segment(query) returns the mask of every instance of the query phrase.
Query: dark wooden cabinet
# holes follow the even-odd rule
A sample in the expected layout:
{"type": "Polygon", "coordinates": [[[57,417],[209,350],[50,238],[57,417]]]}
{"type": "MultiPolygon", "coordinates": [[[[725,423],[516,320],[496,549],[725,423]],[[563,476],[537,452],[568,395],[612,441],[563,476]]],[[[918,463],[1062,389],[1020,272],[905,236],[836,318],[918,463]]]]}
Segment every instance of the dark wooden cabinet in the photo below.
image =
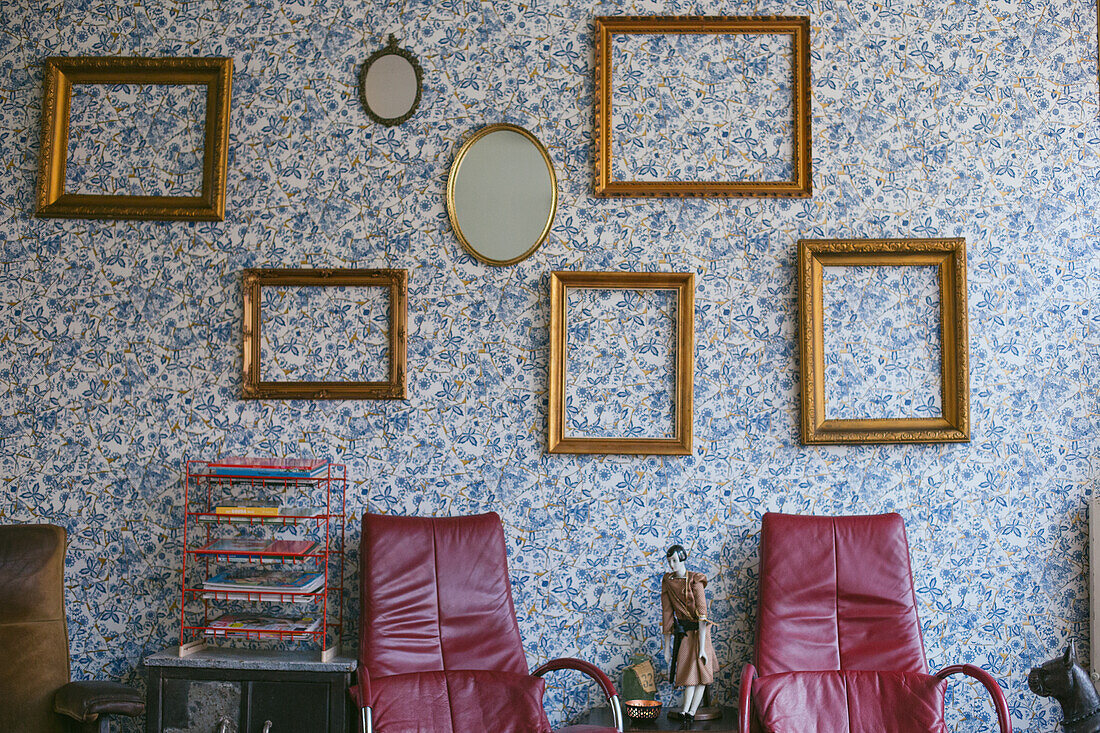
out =
{"type": "Polygon", "coordinates": [[[148,676],[147,709],[147,733],[240,733],[348,733],[351,718],[347,691],[356,665],[353,658],[341,657],[322,663],[317,652],[205,648],[181,659],[174,647],[145,659],[148,676]]]}
{"type": "MultiPolygon", "coordinates": [[[[272,722],[271,733],[277,730],[296,731],[314,731],[345,730],[346,726],[342,727],[332,719],[337,711],[333,711],[332,685],[318,682],[286,681],[257,681],[249,682],[250,687],[249,722],[244,729],[249,733],[262,733],[265,722],[272,722]]],[[[347,683],[345,679],[340,690],[344,697],[343,704],[346,709],[347,683]]]]}

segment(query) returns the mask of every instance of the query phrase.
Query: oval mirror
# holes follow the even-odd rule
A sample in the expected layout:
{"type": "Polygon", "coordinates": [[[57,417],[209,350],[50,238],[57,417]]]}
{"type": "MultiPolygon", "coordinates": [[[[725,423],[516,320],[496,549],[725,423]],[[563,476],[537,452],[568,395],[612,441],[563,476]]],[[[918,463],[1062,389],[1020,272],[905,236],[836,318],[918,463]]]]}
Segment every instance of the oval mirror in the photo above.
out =
{"type": "Polygon", "coordinates": [[[419,104],[421,93],[422,72],[415,56],[407,50],[398,47],[396,38],[391,34],[387,46],[372,54],[362,66],[360,74],[360,91],[362,103],[366,112],[374,121],[387,126],[398,125],[410,118],[419,104]]]}
{"type": "Polygon", "coordinates": [[[556,211],[558,191],[555,172],[546,148],[528,131],[515,125],[497,124],[480,129],[460,149],[450,170],[447,187],[447,210],[456,235],[464,248],[482,263],[499,266],[513,264],[530,256],[548,236],[556,211]]]}

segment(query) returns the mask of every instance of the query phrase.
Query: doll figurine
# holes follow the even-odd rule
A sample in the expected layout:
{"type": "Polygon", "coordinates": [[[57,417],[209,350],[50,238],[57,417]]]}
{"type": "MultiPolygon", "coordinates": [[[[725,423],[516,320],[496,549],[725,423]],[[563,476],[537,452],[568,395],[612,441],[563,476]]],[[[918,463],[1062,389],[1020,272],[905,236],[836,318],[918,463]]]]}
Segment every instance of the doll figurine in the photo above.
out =
{"type": "Polygon", "coordinates": [[[663,576],[661,584],[662,628],[664,636],[664,653],[670,664],[670,680],[674,686],[685,688],[681,716],[686,728],[694,722],[694,717],[702,702],[706,687],[713,682],[718,666],[710,633],[713,623],[708,619],[705,591],[707,580],[704,574],[697,572],[688,572],[685,565],[688,553],[680,544],[674,544],[667,549],[666,557],[670,571],[663,576]]]}

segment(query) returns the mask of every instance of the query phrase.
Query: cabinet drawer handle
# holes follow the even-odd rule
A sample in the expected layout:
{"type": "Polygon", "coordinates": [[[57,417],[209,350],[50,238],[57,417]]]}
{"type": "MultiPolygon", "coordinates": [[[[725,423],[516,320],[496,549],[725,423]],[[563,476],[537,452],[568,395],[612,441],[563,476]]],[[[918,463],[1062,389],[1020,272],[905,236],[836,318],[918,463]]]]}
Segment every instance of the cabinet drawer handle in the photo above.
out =
{"type": "Polygon", "coordinates": [[[264,724],[261,733],[270,733],[273,725],[271,721],[267,720],[264,724]]]}

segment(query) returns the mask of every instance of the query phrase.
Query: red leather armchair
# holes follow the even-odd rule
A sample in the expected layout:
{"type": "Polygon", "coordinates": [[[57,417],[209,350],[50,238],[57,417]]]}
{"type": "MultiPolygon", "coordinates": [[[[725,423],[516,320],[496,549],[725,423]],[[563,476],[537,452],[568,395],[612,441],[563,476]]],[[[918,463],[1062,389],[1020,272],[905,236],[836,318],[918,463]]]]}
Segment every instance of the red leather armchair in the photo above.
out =
{"type": "Polygon", "coordinates": [[[575,659],[556,659],[528,673],[511,594],[503,529],[499,516],[494,513],[465,517],[427,518],[364,514],[360,555],[361,577],[361,610],[358,685],[351,691],[361,711],[361,726],[365,733],[468,733],[479,731],[498,733],[552,733],[542,706],[543,673],[574,668],[599,683],[611,706],[616,729],[586,726],[559,729],[557,733],[622,733],[622,719],[618,696],[610,680],[594,665],[575,659]]]}
{"type": "Polygon", "coordinates": [[[1003,693],[989,673],[971,665],[953,665],[929,676],[917,613],[904,520],[897,514],[847,517],[811,517],[767,513],[763,519],[760,555],[759,603],[754,661],[743,669],[740,691],[740,730],[773,733],[807,732],[824,733],[947,733],[944,718],[945,678],[958,672],[981,681],[993,700],[1001,733],[1011,733],[1011,721],[1003,693]]]}

